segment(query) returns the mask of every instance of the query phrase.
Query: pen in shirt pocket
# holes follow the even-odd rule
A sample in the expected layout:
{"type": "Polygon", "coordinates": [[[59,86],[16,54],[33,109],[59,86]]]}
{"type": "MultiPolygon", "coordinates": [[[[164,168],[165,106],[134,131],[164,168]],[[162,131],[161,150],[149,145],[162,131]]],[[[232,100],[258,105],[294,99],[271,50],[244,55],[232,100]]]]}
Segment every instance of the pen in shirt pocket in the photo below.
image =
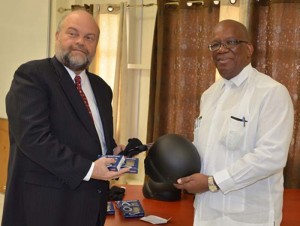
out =
{"type": "Polygon", "coordinates": [[[195,123],[195,124],[194,128],[196,128],[194,129],[199,128],[200,124],[200,120],[202,119],[202,116],[200,116],[196,118],[195,123]]]}
{"type": "Polygon", "coordinates": [[[243,122],[243,127],[245,127],[246,123],[247,122],[249,122],[245,119],[244,115],[242,118],[238,118],[234,116],[231,116],[231,118],[238,121],[243,122]]]}

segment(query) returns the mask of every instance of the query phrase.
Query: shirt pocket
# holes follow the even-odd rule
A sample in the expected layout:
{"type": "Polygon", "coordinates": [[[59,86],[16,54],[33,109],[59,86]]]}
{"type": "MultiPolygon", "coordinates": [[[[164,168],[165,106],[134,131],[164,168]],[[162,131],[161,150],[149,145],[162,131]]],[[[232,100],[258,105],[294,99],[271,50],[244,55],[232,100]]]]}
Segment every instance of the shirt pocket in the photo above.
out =
{"type": "Polygon", "coordinates": [[[247,122],[245,119],[241,119],[236,117],[231,117],[226,120],[221,130],[221,134],[220,143],[225,146],[228,150],[233,151],[239,150],[241,149],[245,134],[245,127],[247,122]]]}

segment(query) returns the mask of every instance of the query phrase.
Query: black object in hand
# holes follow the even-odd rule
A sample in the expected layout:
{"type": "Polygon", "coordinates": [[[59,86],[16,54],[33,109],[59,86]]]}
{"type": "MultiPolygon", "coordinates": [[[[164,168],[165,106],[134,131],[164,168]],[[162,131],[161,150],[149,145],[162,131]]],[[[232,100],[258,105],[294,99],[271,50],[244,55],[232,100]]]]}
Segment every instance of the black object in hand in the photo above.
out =
{"type": "Polygon", "coordinates": [[[128,143],[123,151],[118,154],[120,155],[124,155],[129,158],[130,158],[144,151],[148,150],[148,146],[147,145],[143,145],[141,141],[137,138],[130,138],[129,140],[128,138],[128,143]]]}

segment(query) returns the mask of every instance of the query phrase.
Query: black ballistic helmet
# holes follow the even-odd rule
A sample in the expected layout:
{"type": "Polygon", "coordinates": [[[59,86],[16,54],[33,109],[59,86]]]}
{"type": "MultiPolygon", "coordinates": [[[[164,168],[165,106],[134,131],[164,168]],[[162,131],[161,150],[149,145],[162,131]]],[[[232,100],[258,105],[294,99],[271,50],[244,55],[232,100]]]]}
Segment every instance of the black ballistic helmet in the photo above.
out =
{"type": "Polygon", "coordinates": [[[169,183],[177,183],[177,179],[196,173],[200,172],[201,164],[200,157],[196,148],[190,141],[183,137],[179,135],[175,134],[167,134],[158,138],[148,151],[147,155],[144,162],[145,164],[145,174],[149,176],[152,180],[156,182],[169,183]]]}
{"type": "Polygon", "coordinates": [[[176,201],[181,199],[181,190],[178,189],[173,186],[174,185],[170,183],[166,183],[156,182],[152,180],[152,179],[148,177],[144,182],[143,188],[142,191],[145,198],[158,200],[163,201],[176,201]]]}

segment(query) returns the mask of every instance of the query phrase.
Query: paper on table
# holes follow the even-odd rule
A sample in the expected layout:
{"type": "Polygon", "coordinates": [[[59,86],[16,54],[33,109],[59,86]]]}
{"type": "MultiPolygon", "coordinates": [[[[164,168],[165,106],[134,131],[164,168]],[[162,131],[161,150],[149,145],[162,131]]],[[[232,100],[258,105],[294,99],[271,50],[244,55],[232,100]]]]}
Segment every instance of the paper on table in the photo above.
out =
{"type": "Polygon", "coordinates": [[[166,219],[153,215],[148,215],[148,216],[140,218],[140,220],[141,220],[154,224],[165,224],[172,218],[166,219]]]}

